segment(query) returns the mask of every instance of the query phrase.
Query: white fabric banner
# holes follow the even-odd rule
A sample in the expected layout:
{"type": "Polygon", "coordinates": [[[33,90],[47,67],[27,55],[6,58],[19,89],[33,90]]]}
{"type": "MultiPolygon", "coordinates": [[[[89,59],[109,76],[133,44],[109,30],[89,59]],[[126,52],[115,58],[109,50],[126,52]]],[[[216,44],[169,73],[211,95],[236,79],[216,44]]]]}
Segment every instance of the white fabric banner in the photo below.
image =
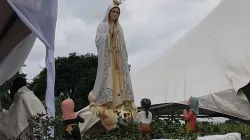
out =
{"type": "Polygon", "coordinates": [[[22,67],[28,56],[33,46],[36,39],[36,35],[33,33],[32,33],[25,38],[13,49],[12,50],[7,56],[0,64],[0,85],[4,84],[4,82],[5,82],[9,79],[22,67]]]}
{"type": "MultiPolygon", "coordinates": [[[[55,112],[54,89],[55,76],[54,47],[55,33],[57,18],[57,14],[58,0],[7,0],[10,5],[20,18],[23,22],[33,33],[29,37],[25,38],[22,42],[17,45],[20,45],[11,51],[11,52],[4,60],[0,65],[0,75],[1,77],[0,84],[2,84],[15,74],[25,62],[30,51],[34,45],[35,37],[37,37],[43,42],[46,47],[46,56],[47,78],[46,103],[47,112],[50,117],[55,117],[55,112]]],[[[54,135],[54,131],[52,128],[52,135],[54,135]]]]}
{"type": "Polygon", "coordinates": [[[250,104],[239,96],[238,97],[239,90],[250,82],[250,28],[250,18],[245,18],[249,16],[250,10],[249,8],[250,2],[249,0],[223,0],[218,6],[199,23],[196,27],[191,30],[173,45],[173,47],[166,51],[154,62],[142,71],[132,77],[132,80],[135,96],[136,105],[140,106],[140,101],[142,97],[151,99],[152,104],[171,103],[185,103],[191,96],[198,97],[200,102],[200,107],[209,110],[222,113],[228,115],[246,120],[250,120],[250,104]]]}

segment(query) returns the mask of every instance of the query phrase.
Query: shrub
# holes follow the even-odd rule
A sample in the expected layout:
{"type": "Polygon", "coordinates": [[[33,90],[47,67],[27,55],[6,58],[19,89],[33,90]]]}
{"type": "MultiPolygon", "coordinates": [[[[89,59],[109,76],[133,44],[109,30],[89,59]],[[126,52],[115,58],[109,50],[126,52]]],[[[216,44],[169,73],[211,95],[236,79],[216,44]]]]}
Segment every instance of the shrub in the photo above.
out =
{"type": "MultiPolygon", "coordinates": [[[[241,133],[242,137],[242,140],[250,140],[250,126],[236,121],[232,121],[228,122],[215,124],[208,122],[197,122],[197,129],[195,132],[199,129],[199,133],[194,133],[194,132],[187,136],[185,132],[185,125],[180,122],[182,120],[178,116],[174,115],[170,115],[169,117],[163,119],[155,118],[154,119],[151,124],[151,138],[154,139],[170,139],[168,138],[177,139],[194,140],[200,135],[206,135],[225,134],[235,132],[241,133]]],[[[64,126],[62,123],[62,120],[58,117],[54,120],[48,117],[44,117],[44,115],[40,115],[30,119],[30,123],[36,128],[35,134],[35,138],[40,140],[41,138],[45,140],[63,140],[64,126]],[[55,126],[55,138],[51,138],[49,134],[49,129],[51,126],[55,126]],[[38,125],[42,123],[44,125],[38,125]]],[[[102,131],[98,133],[91,134],[82,138],[85,140],[137,140],[140,135],[139,124],[132,122],[122,123],[119,121],[117,126],[118,127],[110,131],[102,131]]]]}

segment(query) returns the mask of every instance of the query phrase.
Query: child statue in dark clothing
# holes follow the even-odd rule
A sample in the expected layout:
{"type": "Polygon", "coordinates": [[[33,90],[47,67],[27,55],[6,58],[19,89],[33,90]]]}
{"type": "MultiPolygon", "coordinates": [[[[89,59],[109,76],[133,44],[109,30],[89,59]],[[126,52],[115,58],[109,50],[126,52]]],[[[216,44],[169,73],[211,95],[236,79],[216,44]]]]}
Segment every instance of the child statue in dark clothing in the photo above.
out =
{"type": "Polygon", "coordinates": [[[78,124],[80,123],[84,123],[84,119],[77,115],[74,111],[74,102],[73,100],[68,98],[63,101],[61,105],[62,111],[63,124],[66,126],[65,129],[65,139],[70,140],[81,140],[81,135],[80,130],[78,124]]]}

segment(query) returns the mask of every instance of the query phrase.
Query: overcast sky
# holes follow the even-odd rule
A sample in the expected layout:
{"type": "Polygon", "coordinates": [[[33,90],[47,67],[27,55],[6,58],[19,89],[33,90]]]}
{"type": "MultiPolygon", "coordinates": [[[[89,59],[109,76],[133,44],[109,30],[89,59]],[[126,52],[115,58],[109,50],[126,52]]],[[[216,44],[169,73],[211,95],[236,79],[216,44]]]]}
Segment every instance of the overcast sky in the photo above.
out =
{"type": "MultiPolygon", "coordinates": [[[[129,57],[129,63],[132,64],[132,76],[141,70],[147,65],[155,60],[161,53],[170,48],[173,43],[196,25],[221,1],[219,0],[127,0],[120,6],[121,10],[120,23],[124,31],[129,57]]],[[[96,30],[99,22],[104,18],[107,8],[112,2],[112,0],[58,0],[59,2],[55,46],[55,57],[60,56],[68,56],[69,53],[75,52],[79,54],[94,53],[96,54],[96,48],[94,43],[96,30]]],[[[28,80],[36,76],[44,65],[45,57],[45,47],[38,39],[25,64],[28,66],[22,70],[28,74],[28,80]]]]}

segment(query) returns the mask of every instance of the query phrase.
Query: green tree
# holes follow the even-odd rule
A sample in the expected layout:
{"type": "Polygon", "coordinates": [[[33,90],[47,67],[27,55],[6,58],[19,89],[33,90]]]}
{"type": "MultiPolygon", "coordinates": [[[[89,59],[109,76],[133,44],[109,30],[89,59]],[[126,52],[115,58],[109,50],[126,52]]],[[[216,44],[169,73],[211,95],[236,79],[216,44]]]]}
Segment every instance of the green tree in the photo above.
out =
{"type": "MultiPolygon", "coordinates": [[[[75,102],[75,109],[78,110],[88,105],[88,99],[87,101],[88,93],[92,90],[95,80],[96,74],[98,61],[97,60],[97,56],[93,54],[77,55],[76,53],[72,53],[67,57],[60,57],[56,58],[55,63],[56,78],[55,79],[55,96],[57,97],[64,98],[68,97],[72,98],[75,102]]],[[[46,89],[46,68],[44,68],[37,76],[33,78],[33,82],[30,85],[30,87],[38,97],[42,100],[44,100],[46,89]]]]}
{"type": "MultiPolygon", "coordinates": [[[[94,85],[96,75],[97,65],[98,60],[96,55],[92,54],[78,55],[76,53],[72,53],[67,57],[59,57],[55,59],[55,70],[56,74],[55,81],[55,97],[56,111],[55,132],[56,138],[61,138],[64,132],[63,128],[64,128],[61,118],[61,104],[62,100],[68,97],[72,98],[75,103],[75,111],[79,110],[83,108],[89,104],[87,96],[92,89],[94,85]]],[[[46,87],[47,81],[47,73],[46,68],[43,68],[40,73],[33,78],[29,86],[41,101],[45,100],[46,87]]]]}

